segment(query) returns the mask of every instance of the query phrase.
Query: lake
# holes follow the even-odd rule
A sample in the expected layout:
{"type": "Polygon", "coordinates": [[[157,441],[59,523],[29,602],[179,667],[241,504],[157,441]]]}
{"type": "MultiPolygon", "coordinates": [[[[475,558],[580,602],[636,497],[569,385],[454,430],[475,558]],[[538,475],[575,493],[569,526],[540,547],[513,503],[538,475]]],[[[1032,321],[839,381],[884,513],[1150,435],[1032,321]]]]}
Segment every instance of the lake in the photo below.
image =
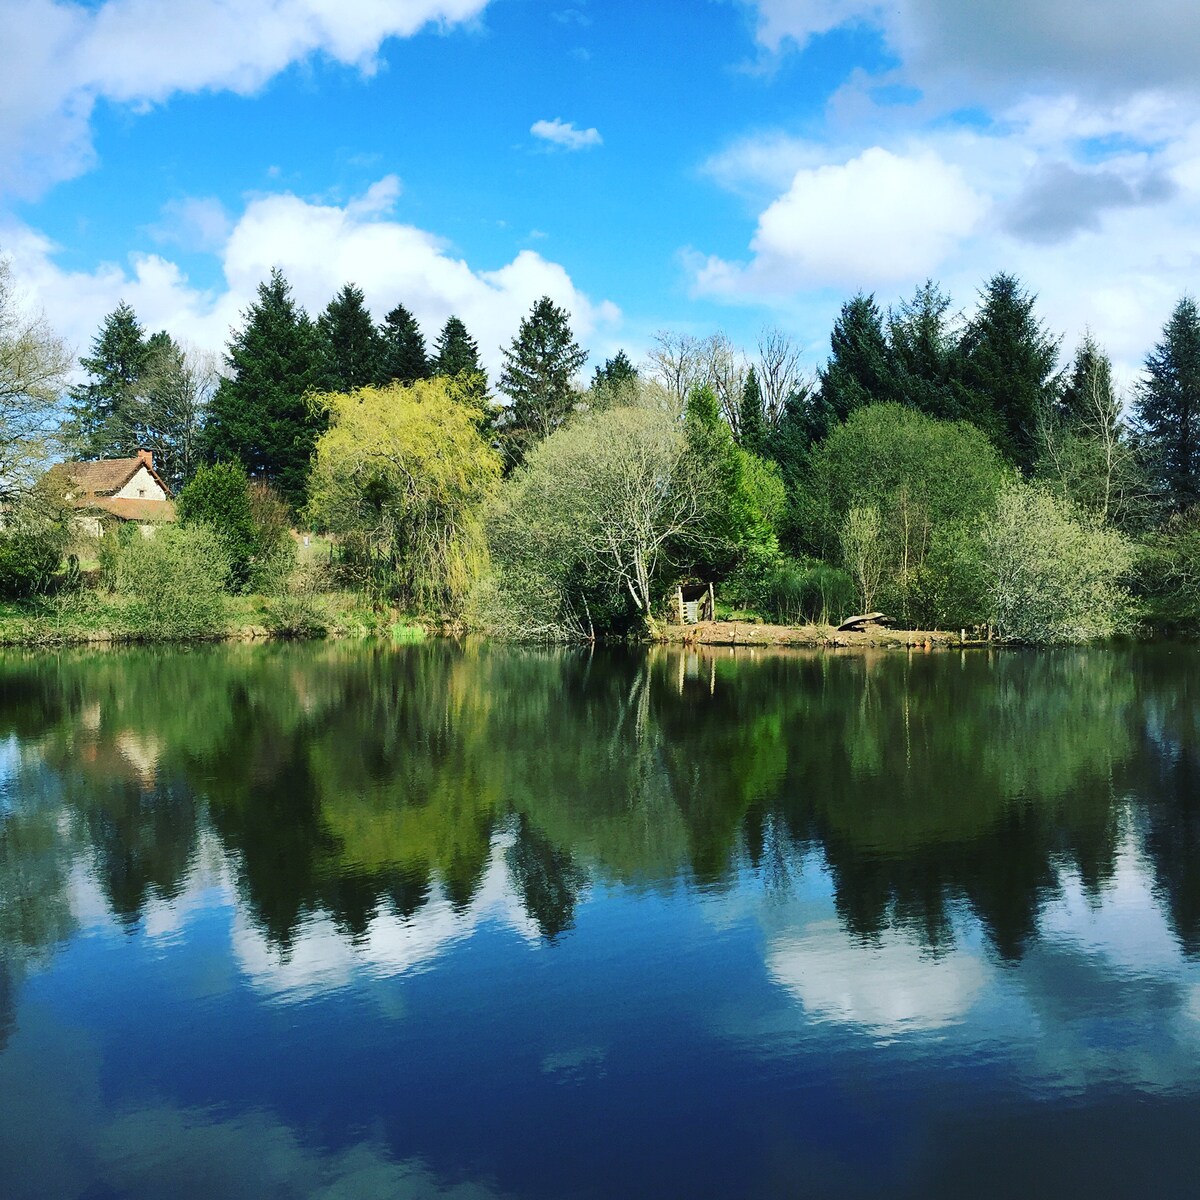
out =
{"type": "Polygon", "coordinates": [[[828,653],[547,652],[437,643],[390,648],[349,643],[0,655],[0,1194],[3,1198],[445,1198],[1195,1196],[1200,1163],[1200,651],[1176,645],[1052,652],[828,653]]]}

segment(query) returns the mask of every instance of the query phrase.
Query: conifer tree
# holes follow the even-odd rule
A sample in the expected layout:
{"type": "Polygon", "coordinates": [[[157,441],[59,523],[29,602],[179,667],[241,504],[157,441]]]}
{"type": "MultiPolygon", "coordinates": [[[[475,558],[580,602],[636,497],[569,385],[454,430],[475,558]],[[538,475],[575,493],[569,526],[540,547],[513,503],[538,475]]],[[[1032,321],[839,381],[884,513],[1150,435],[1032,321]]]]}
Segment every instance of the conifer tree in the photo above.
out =
{"type": "Polygon", "coordinates": [[[980,307],[967,326],[962,341],[962,377],[959,404],[963,416],[982,427],[1005,456],[1027,474],[1031,472],[1039,450],[1039,426],[1044,412],[1055,402],[1058,388],[1058,339],[1051,338],[1034,312],[1036,297],[1022,289],[1016,277],[1001,272],[989,280],[982,291],[980,307]]]}
{"type": "Polygon", "coordinates": [[[1184,296],[1176,305],[1153,352],[1146,358],[1144,378],[1138,386],[1135,410],[1146,469],[1168,510],[1179,512],[1200,501],[1200,311],[1192,297],[1184,296]]]}
{"type": "Polygon", "coordinates": [[[80,358],[80,364],[89,376],[88,381],[69,389],[70,415],[64,429],[64,440],[80,459],[121,457],[132,454],[137,447],[130,408],[138,381],[152,354],[143,328],[131,306],[122,300],[113,312],[106,316],[93,342],[91,355],[80,358]]]}
{"type": "Polygon", "coordinates": [[[544,296],[533,305],[529,315],[522,322],[508,349],[503,351],[504,364],[499,383],[500,389],[512,399],[506,437],[511,461],[519,461],[533,444],[546,438],[565,422],[576,401],[574,378],[588,356],[575,341],[566,310],[554,304],[549,297],[544,296]]]}
{"type": "Polygon", "coordinates": [[[379,379],[384,356],[384,341],[374,324],[365,303],[364,292],[352,283],[347,283],[330,302],[318,320],[327,377],[324,383],[331,391],[349,392],[374,383],[379,379]]]}
{"type": "Polygon", "coordinates": [[[1111,360],[1088,331],[1080,342],[1071,371],[1063,390],[1058,407],[1061,420],[1065,427],[1072,431],[1081,427],[1089,428],[1095,425],[1098,415],[1113,429],[1117,427],[1120,406],[1113,386],[1111,360]]]}
{"type": "Polygon", "coordinates": [[[843,421],[856,409],[865,405],[894,399],[894,386],[881,314],[872,296],[860,293],[844,305],[835,324],[831,339],[831,357],[819,375],[821,395],[825,405],[837,421],[843,421]]]}
{"type": "Polygon", "coordinates": [[[638,371],[623,350],[618,350],[616,355],[607,359],[603,365],[595,367],[592,383],[593,388],[602,387],[617,389],[630,385],[638,379],[638,371]]]}
{"type": "Polygon", "coordinates": [[[398,304],[386,316],[379,330],[383,348],[378,382],[384,384],[394,381],[409,384],[432,375],[433,367],[428,358],[424,337],[414,316],[402,305],[398,304]]]}
{"type": "Polygon", "coordinates": [[[450,315],[434,345],[433,371],[438,376],[454,377],[465,371],[482,371],[477,342],[469,334],[464,324],[457,316],[450,315]]]}
{"type": "Polygon", "coordinates": [[[740,407],[738,424],[740,445],[746,450],[757,455],[762,455],[766,446],[768,432],[764,416],[762,395],[755,367],[750,366],[743,389],[740,407]]]}
{"type": "Polygon", "coordinates": [[[940,419],[958,419],[961,415],[955,383],[959,364],[958,339],[948,319],[952,301],[931,279],[916,289],[913,299],[901,303],[889,313],[887,327],[889,351],[897,401],[940,419]]]}
{"type": "Polygon", "coordinates": [[[222,379],[211,404],[205,432],[205,449],[210,461],[240,461],[251,478],[271,483],[294,508],[303,503],[307,470],[315,441],[324,426],[323,418],[307,403],[307,393],[322,388],[325,378],[321,339],[312,321],[293,299],[290,287],[278,268],[258,288],[257,300],[244,312],[244,326],[232,335],[226,358],[228,375],[222,379]]]}

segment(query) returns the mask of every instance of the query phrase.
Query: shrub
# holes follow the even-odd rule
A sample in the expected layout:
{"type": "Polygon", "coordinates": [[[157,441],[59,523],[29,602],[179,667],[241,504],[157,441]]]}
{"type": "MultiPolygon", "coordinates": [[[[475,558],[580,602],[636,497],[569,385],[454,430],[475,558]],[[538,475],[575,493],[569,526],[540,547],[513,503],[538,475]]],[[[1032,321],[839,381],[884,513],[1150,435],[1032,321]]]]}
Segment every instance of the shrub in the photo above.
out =
{"type": "Polygon", "coordinates": [[[1129,628],[1131,607],[1130,596],[1123,582],[1134,562],[1133,544],[1117,531],[1098,525],[1077,507],[1036,486],[1016,482],[1001,491],[993,517],[984,526],[978,548],[993,621],[1002,637],[1033,644],[1080,642],[1110,637],[1129,628]]]}
{"type": "Polygon", "coordinates": [[[226,462],[200,468],[192,480],[179,494],[177,506],[180,521],[183,526],[208,525],[218,534],[225,546],[229,562],[230,586],[238,592],[260,588],[291,569],[295,556],[287,507],[268,485],[256,482],[251,484],[240,462],[226,462]]]}
{"type": "Polygon", "coordinates": [[[14,598],[22,598],[46,592],[50,588],[71,538],[72,526],[71,509],[48,485],[40,484],[16,499],[6,510],[0,534],[0,594],[14,598]]]}
{"type": "Polygon", "coordinates": [[[229,553],[223,539],[206,524],[162,527],[150,537],[135,536],[120,552],[116,570],[118,592],[129,599],[127,614],[132,635],[153,640],[179,640],[220,636],[227,622],[227,596],[225,587],[230,575],[229,553]]]}

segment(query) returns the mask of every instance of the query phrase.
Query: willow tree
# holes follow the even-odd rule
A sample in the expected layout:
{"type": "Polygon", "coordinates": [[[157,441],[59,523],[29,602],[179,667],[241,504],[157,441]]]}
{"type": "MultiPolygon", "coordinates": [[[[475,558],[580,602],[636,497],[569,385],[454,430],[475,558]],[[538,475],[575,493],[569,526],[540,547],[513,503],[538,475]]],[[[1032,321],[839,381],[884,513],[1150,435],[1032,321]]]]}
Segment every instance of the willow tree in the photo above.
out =
{"type": "Polygon", "coordinates": [[[368,569],[369,581],[401,602],[446,612],[456,610],[487,561],[482,513],[500,478],[499,458],[480,432],[485,412],[450,379],[439,378],[316,397],[330,428],[318,439],[310,482],[309,516],[318,525],[343,537],[345,549],[368,569]]]}

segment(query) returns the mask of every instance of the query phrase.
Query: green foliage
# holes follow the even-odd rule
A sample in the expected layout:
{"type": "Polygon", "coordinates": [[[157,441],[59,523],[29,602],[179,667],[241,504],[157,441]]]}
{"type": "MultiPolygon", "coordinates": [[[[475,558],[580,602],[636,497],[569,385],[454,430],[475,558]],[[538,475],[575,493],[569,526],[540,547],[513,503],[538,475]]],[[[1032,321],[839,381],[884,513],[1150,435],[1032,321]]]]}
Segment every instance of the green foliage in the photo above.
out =
{"type": "Polygon", "coordinates": [[[377,379],[370,381],[380,384],[395,382],[410,384],[419,379],[429,378],[433,372],[433,365],[428,359],[424,337],[414,316],[402,305],[398,304],[388,312],[380,329],[383,344],[380,368],[377,379]]]}
{"type": "Polygon", "coordinates": [[[52,330],[43,317],[28,313],[17,299],[8,260],[0,256],[0,499],[16,496],[38,481],[50,456],[61,419],[61,392],[73,360],[64,343],[52,330]]]}
{"type": "Polygon", "coordinates": [[[835,421],[845,421],[851,413],[862,406],[892,400],[894,396],[894,383],[884,331],[882,315],[872,296],[859,293],[844,305],[836,321],[831,337],[831,356],[818,377],[822,401],[835,421]]]}
{"type": "Polygon", "coordinates": [[[854,579],[845,571],[813,559],[801,560],[778,556],[765,562],[752,560],[741,567],[724,591],[773,623],[791,625],[807,623],[838,623],[856,610],[857,588],[854,579]]]}
{"type": "Polygon", "coordinates": [[[574,380],[588,355],[577,343],[571,330],[568,312],[543,295],[533,306],[529,315],[523,319],[509,347],[503,351],[504,364],[498,386],[513,401],[504,428],[504,444],[510,465],[520,463],[536,443],[547,438],[565,422],[575,406],[577,395],[574,380]]]}
{"type": "Polygon", "coordinates": [[[640,621],[644,629],[673,561],[670,551],[700,532],[711,491],[709,464],[695,458],[674,420],[664,410],[626,406],[580,417],[534,448],[525,466],[506,483],[489,517],[488,533],[496,575],[477,598],[477,611],[483,624],[521,637],[566,638],[624,632],[640,621]]]}
{"type": "Polygon", "coordinates": [[[949,318],[952,301],[931,279],[918,287],[911,301],[903,301],[888,313],[887,340],[897,399],[908,406],[940,419],[956,419],[963,416],[957,382],[961,364],[958,335],[949,318]]]}
{"type": "Polygon", "coordinates": [[[322,385],[325,370],[319,333],[305,312],[295,304],[288,283],[277,269],[258,287],[257,300],[245,311],[243,328],[232,335],[226,359],[229,373],[223,378],[212,401],[204,434],[205,452],[211,461],[240,461],[249,477],[268,482],[295,508],[303,502],[310,458],[324,424],[324,412],[308,403],[307,395],[322,385]]]}
{"type": "Polygon", "coordinates": [[[988,438],[973,425],[940,421],[895,404],[861,408],[833,432],[814,454],[811,470],[797,500],[808,546],[819,558],[832,559],[842,551],[846,519],[853,509],[861,509],[854,533],[858,563],[868,574],[859,577],[860,587],[879,578],[865,607],[881,607],[900,622],[924,624],[929,618],[919,599],[937,586],[927,577],[932,565],[926,562],[938,533],[961,521],[971,521],[989,509],[1008,472],[988,438]],[[866,525],[863,513],[873,508],[879,517],[872,552],[864,559],[866,525]]]}
{"type": "Polygon", "coordinates": [[[65,440],[77,456],[84,459],[127,456],[137,448],[130,408],[135,388],[152,355],[145,332],[131,306],[122,301],[114,311],[106,316],[93,342],[91,354],[79,360],[89,380],[70,389],[70,415],[64,431],[65,440]]]}
{"type": "Polygon", "coordinates": [[[177,510],[181,523],[188,525],[204,524],[213,529],[225,545],[229,563],[229,585],[236,591],[278,591],[295,565],[295,550],[288,508],[268,485],[249,481],[240,463],[234,462],[201,467],[177,499],[177,510]]]}
{"type": "Polygon", "coordinates": [[[592,389],[603,387],[618,390],[635,383],[639,377],[638,371],[623,350],[618,350],[616,355],[607,359],[603,365],[595,368],[592,383],[592,389]]]}
{"type": "Polygon", "coordinates": [[[1146,373],[1138,388],[1135,411],[1146,468],[1166,510],[1178,513],[1200,501],[1200,310],[1193,298],[1186,296],[1179,300],[1163,331],[1162,339],[1145,361],[1146,373]]]}
{"type": "Polygon", "coordinates": [[[701,525],[696,528],[689,543],[682,544],[680,552],[701,575],[723,577],[735,569],[744,558],[756,556],[773,557],[778,551],[778,529],[783,520],[787,501],[779,466],[759,458],[738,446],[728,424],[721,415],[716,395],[708,387],[699,387],[690,393],[684,425],[692,463],[703,464],[709,492],[701,525]]]}
{"type": "Polygon", "coordinates": [[[1156,627],[1176,631],[1200,628],[1200,504],[1180,513],[1172,514],[1164,524],[1150,535],[1139,549],[1136,577],[1137,590],[1149,622],[1156,627]]]}
{"type": "Polygon", "coordinates": [[[15,498],[5,510],[3,524],[0,528],[0,595],[19,599],[49,591],[72,536],[72,509],[49,483],[44,482],[15,498]]]}
{"type": "Polygon", "coordinates": [[[485,416],[472,397],[462,395],[454,381],[435,379],[318,398],[329,419],[329,430],[320,438],[313,467],[309,513],[315,522],[343,538],[344,557],[361,571],[360,583],[409,604],[441,611],[456,611],[487,564],[482,508],[497,487],[499,460],[479,430],[485,416]]]}
{"type": "Polygon", "coordinates": [[[1082,642],[1110,637],[1130,629],[1130,596],[1124,582],[1134,562],[1133,544],[1117,531],[1099,526],[1079,509],[1036,486],[1013,481],[999,493],[994,515],[984,523],[977,549],[992,619],[1002,637],[1032,644],[1082,642]]]}
{"type": "Polygon", "coordinates": [[[750,366],[743,389],[738,421],[739,441],[740,446],[751,454],[762,456],[765,452],[768,439],[768,432],[763,409],[763,398],[755,368],[750,366]]]}
{"type": "Polygon", "coordinates": [[[274,636],[286,639],[302,639],[320,637],[328,632],[330,621],[328,610],[320,591],[318,576],[310,570],[291,573],[282,578],[263,603],[263,610],[268,628],[274,636]]]}
{"type": "Polygon", "coordinates": [[[319,317],[317,325],[324,362],[324,383],[330,390],[344,392],[378,382],[383,373],[385,350],[384,339],[376,328],[366,306],[364,292],[352,283],[346,283],[319,317]]]}
{"type": "Polygon", "coordinates": [[[128,600],[127,616],[133,636],[154,640],[184,640],[220,636],[226,626],[228,612],[225,585],[229,577],[229,559],[224,541],[212,528],[204,524],[161,526],[150,536],[135,535],[122,547],[117,564],[117,591],[128,600]]]}
{"type": "Polygon", "coordinates": [[[979,309],[967,324],[962,341],[961,415],[986,431],[1003,455],[1026,474],[1031,473],[1039,451],[1039,428],[1042,415],[1055,402],[1058,386],[1058,341],[1048,335],[1034,311],[1036,297],[1024,291],[1015,276],[998,273],[983,287],[979,309]]]}

